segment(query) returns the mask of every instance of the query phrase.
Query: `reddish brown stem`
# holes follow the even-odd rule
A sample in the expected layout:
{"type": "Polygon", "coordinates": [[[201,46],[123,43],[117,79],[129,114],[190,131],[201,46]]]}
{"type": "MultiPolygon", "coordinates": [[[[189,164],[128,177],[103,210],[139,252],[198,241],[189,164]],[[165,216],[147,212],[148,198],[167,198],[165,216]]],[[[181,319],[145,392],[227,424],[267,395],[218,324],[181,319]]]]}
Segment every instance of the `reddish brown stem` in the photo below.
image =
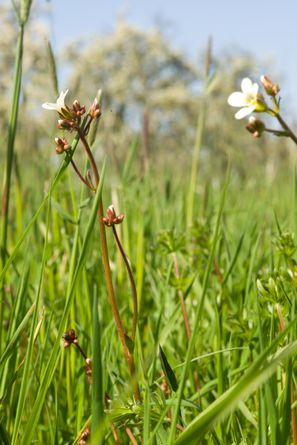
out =
{"type": "MultiPolygon", "coordinates": [[[[126,336],[120,315],[116,298],[112,281],[107,244],[105,226],[103,222],[103,203],[101,198],[99,205],[98,214],[102,259],[108,293],[112,311],[119,337],[122,344],[123,350],[129,369],[132,378],[134,389],[134,396],[136,400],[140,401],[140,393],[136,378],[136,371],[133,357],[126,342],[126,336]]],[[[91,166],[95,182],[96,188],[98,187],[100,178],[99,173],[94,158],[84,134],[85,133],[78,127],[78,132],[82,143],[84,147],[91,166]]]]}
{"type": "Polygon", "coordinates": [[[79,344],[80,343],[74,342],[73,343],[74,345],[78,350],[85,360],[87,359],[87,356],[79,344]]]}
{"type": "Polygon", "coordinates": [[[73,165],[74,170],[80,179],[90,190],[94,191],[93,187],[91,185],[82,175],[76,165],[74,161],[73,160],[73,159],[70,160],[72,167],[73,165]]]}
{"type": "Polygon", "coordinates": [[[131,337],[134,343],[136,331],[138,319],[138,300],[136,286],[132,270],[127,256],[126,255],[124,250],[117,233],[116,229],[114,225],[112,225],[112,229],[114,237],[123,259],[128,273],[131,286],[132,293],[133,313],[132,330],[131,337]]]}
{"type": "Polygon", "coordinates": [[[214,261],[214,270],[220,284],[221,283],[223,282],[223,276],[220,269],[217,258],[215,258],[214,261]]]}
{"type": "Polygon", "coordinates": [[[138,445],[138,444],[132,432],[129,427],[126,427],[125,430],[129,438],[131,443],[134,445],[138,445]]]}
{"type": "Polygon", "coordinates": [[[119,437],[117,432],[116,428],[112,422],[111,426],[113,435],[116,445],[120,445],[119,437]]]}

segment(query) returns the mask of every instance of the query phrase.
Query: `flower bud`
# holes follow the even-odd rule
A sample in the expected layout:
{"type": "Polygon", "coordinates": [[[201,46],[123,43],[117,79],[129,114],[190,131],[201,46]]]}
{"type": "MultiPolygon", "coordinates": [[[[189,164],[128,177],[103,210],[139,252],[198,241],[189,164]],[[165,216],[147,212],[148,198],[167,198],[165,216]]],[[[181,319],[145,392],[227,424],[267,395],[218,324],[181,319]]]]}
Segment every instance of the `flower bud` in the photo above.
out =
{"type": "Polygon", "coordinates": [[[246,128],[255,138],[259,138],[265,130],[266,128],[264,122],[263,122],[259,119],[258,119],[253,116],[252,115],[249,119],[249,122],[246,128]]]}
{"type": "Polygon", "coordinates": [[[278,93],[280,90],[280,88],[278,84],[272,82],[267,76],[263,75],[261,77],[261,82],[266,92],[269,96],[275,97],[278,93]]]}
{"type": "Polygon", "coordinates": [[[100,117],[101,113],[101,109],[99,104],[97,98],[95,98],[91,107],[89,111],[89,114],[92,119],[96,119],[96,118],[100,117]]]}
{"type": "Polygon", "coordinates": [[[76,99],[73,103],[73,111],[76,116],[80,117],[84,114],[86,110],[85,106],[81,106],[79,101],[76,99]]]}
{"type": "Polygon", "coordinates": [[[62,147],[60,146],[56,146],[55,148],[56,154],[60,155],[64,153],[64,151],[62,147]]]}
{"type": "Polygon", "coordinates": [[[71,146],[65,138],[56,137],[55,139],[56,147],[56,152],[57,154],[61,154],[65,151],[68,151],[71,147],[71,146]]]}
{"type": "Polygon", "coordinates": [[[75,331],[72,329],[68,330],[70,331],[64,333],[62,336],[62,337],[64,341],[64,347],[69,347],[72,343],[76,343],[77,341],[77,337],[75,331]]]}
{"type": "Polygon", "coordinates": [[[116,215],[115,209],[114,209],[113,205],[110,205],[107,210],[107,216],[102,218],[102,220],[106,226],[110,227],[116,224],[120,224],[123,220],[124,218],[124,214],[122,214],[116,215]]]}
{"type": "Polygon", "coordinates": [[[71,121],[66,119],[60,119],[59,118],[57,127],[60,129],[72,130],[72,129],[74,125],[75,124],[71,121]]]}

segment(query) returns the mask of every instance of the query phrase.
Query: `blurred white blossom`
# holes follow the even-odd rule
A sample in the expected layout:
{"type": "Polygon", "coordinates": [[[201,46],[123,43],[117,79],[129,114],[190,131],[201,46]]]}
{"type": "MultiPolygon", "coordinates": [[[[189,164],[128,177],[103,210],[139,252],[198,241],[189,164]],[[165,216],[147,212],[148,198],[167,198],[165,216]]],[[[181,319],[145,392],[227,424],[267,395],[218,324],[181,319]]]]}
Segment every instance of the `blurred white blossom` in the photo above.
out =
{"type": "MultiPolygon", "coordinates": [[[[262,105],[263,101],[260,102],[258,92],[259,86],[257,83],[253,83],[249,78],[244,78],[241,83],[242,92],[233,92],[228,98],[228,104],[234,107],[238,107],[242,108],[235,114],[235,119],[242,119],[250,114],[255,111],[260,111],[259,105],[262,105]]],[[[262,108],[261,111],[264,111],[262,108]]]]}
{"type": "Polygon", "coordinates": [[[42,104],[42,106],[44,109],[56,111],[60,114],[63,114],[63,110],[67,110],[68,108],[66,104],[65,103],[65,98],[68,93],[69,90],[68,89],[64,92],[62,91],[59,96],[56,102],[55,103],[51,103],[47,102],[42,104]]]}

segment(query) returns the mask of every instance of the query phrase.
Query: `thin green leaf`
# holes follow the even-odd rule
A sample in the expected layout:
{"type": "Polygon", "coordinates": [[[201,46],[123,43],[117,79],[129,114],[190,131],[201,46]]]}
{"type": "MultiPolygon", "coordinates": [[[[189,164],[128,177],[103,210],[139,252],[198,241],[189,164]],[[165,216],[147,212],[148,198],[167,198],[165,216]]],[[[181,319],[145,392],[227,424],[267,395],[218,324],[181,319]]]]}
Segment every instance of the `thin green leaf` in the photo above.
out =
{"type": "Polygon", "coordinates": [[[171,388],[175,393],[178,389],[178,385],[176,377],[174,373],[161,346],[159,344],[159,355],[161,363],[162,369],[169,384],[171,388]]]}

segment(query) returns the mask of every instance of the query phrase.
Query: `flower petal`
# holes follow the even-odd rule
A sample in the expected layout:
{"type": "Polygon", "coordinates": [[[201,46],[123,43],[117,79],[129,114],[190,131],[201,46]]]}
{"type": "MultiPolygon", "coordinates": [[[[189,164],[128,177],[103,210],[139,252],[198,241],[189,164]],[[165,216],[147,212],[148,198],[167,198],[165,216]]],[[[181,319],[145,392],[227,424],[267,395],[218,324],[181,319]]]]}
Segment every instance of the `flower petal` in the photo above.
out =
{"type": "Polygon", "coordinates": [[[237,119],[241,119],[247,116],[252,113],[255,109],[255,106],[252,106],[248,107],[242,108],[235,114],[235,118],[237,119]]]}
{"type": "Polygon", "coordinates": [[[57,103],[57,107],[60,111],[63,108],[65,108],[65,98],[68,93],[69,90],[67,89],[64,93],[63,90],[60,94],[60,95],[57,100],[56,105],[57,103]]]}
{"type": "Polygon", "coordinates": [[[258,93],[259,85],[257,83],[253,83],[252,85],[252,89],[251,90],[252,94],[256,97],[258,93]]]}
{"type": "Polygon", "coordinates": [[[42,106],[44,109],[57,111],[57,112],[61,112],[62,110],[67,108],[65,104],[65,98],[68,93],[69,90],[68,89],[64,92],[62,91],[57,99],[58,100],[54,103],[46,103],[42,104],[42,106]]]}
{"type": "Polygon", "coordinates": [[[247,104],[245,95],[241,92],[233,92],[228,98],[228,104],[235,107],[241,107],[246,105],[247,104]]]}
{"type": "Polygon", "coordinates": [[[252,91],[253,86],[252,81],[248,78],[244,78],[241,83],[241,88],[243,92],[243,93],[250,94],[252,91]]]}
{"type": "Polygon", "coordinates": [[[42,106],[42,108],[49,110],[57,110],[57,103],[50,103],[46,102],[48,103],[43,103],[42,106]]]}

